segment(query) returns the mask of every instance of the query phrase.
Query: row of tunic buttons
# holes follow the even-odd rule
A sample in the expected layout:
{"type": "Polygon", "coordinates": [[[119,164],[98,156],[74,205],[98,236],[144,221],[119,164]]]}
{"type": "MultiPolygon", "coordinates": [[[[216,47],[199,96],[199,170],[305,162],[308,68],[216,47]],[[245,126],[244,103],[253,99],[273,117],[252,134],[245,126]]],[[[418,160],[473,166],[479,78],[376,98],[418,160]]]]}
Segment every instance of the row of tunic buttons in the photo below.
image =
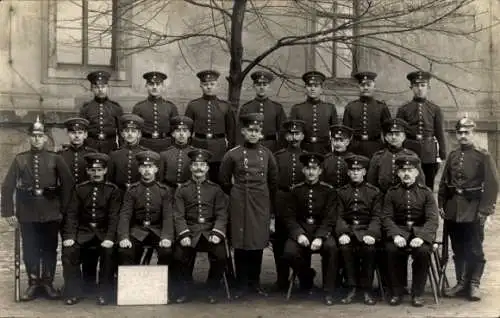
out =
{"type": "Polygon", "coordinates": [[[308,194],[308,201],[307,199],[308,205],[308,213],[309,215],[306,221],[307,221],[308,224],[314,224],[313,209],[313,190],[314,189],[310,188],[308,194]]]}
{"type": "Polygon", "coordinates": [[[312,135],[315,137],[318,131],[317,125],[318,117],[318,109],[317,104],[313,104],[312,111],[313,109],[313,113],[312,116],[313,116],[312,120],[312,124],[313,128],[312,131],[313,131],[312,135]]]}
{"type": "Polygon", "coordinates": [[[146,213],[144,223],[143,221],[144,226],[149,226],[150,224],[150,217],[151,199],[151,193],[149,188],[146,188],[146,213]]]}
{"type": "Polygon", "coordinates": [[[78,157],[78,152],[74,152],[73,165],[73,169],[75,181],[75,183],[79,183],[79,170],[78,161],[79,155],[78,157]]]}
{"type": "Polygon", "coordinates": [[[356,188],[354,190],[354,205],[353,209],[354,211],[358,211],[359,207],[358,203],[359,201],[359,190],[360,189],[356,188]]]}
{"type": "Polygon", "coordinates": [[[205,221],[205,219],[202,214],[202,208],[201,193],[201,189],[200,184],[197,184],[196,187],[197,192],[198,208],[198,222],[200,223],[204,223],[205,221]]]}
{"type": "Polygon", "coordinates": [[[92,198],[92,212],[91,217],[92,215],[92,222],[89,224],[93,227],[96,227],[96,221],[95,223],[96,215],[96,206],[97,202],[98,187],[94,187],[93,189],[92,198]]]}
{"type": "Polygon", "coordinates": [[[406,189],[407,201],[407,223],[409,226],[411,222],[412,225],[411,217],[412,219],[411,208],[410,192],[409,188],[407,191],[406,189]]]}
{"type": "Polygon", "coordinates": [[[183,149],[180,149],[178,153],[177,163],[177,172],[176,177],[177,183],[179,183],[181,178],[181,175],[183,163],[183,149]]]}
{"type": "Polygon", "coordinates": [[[418,124],[417,139],[422,139],[423,137],[423,117],[422,104],[420,103],[418,103],[418,119],[419,117],[418,124]]]}
{"type": "Polygon", "coordinates": [[[33,166],[35,182],[35,191],[40,191],[40,185],[39,180],[40,182],[39,175],[39,159],[38,154],[35,154],[34,157],[33,162],[33,166]]]}
{"type": "Polygon", "coordinates": [[[158,126],[159,120],[157,103],[155,101],[153,104],[153,130],[152,137],[154,138],[158,138],[159,136],[158,129],[159,131],[158,126]]]}
{"type": "Polygon", "coordinates": [[[362,118],[362,137],[363,139],[368,137],[367,124],[367,104],[365,103],[363,103],[362,118]]]}
{"type": "Polygon", "coordinates": [[[336,184],[338,188],[343,182],[343,176],[342,171],[344,159],[343,161],[342,157],[338,156],[337,159],[336,180],[336,184]]]}
{"type": "Polygon", "coordinates": [[[296,154],[294,153],[292,153],[292,181],[291,183],[292,185],[295,184],[296,174],[296,154]]]}
{"type": "Polygon", "coordinates": [[[127,183],[129,186],[132,182],[132,161],[133,157],[132,154],[132,150],[130,149],[128,150],[127,159],[128,157],[127,166],[127,183]]]}
{"type": "Polygon", "coordinates": [[[104,126],[104,114],[103,105],[101,102],[99,105],[99,111],[98,115],[99,125],[98,130],[99,128],[99,135],[100,139],[104,139],[103,124],[104,126]]]}
{"type": "Polygon", "coordinates": [[[395,164],[396,154],[393,153],[392,155],[391,166],[391,178],[392,184],[395,184],[397,180],[396,179],[396,166],[395,164]]]}
{"type": "Polygon", "coordinates": [[[211,101],[208,101],[207,108],[207,135],[211,135],[213,133],[212,130],[211,122],[212,120],[212,106],[211,101]]]}
{"type": "Polygon", "coordinates": [[[463,150],[460,154],[459,161],[459,167],[457,175],[461,180],[464,176],[464,172],[463,167],[464,169],[464,153],[463,150]]]}

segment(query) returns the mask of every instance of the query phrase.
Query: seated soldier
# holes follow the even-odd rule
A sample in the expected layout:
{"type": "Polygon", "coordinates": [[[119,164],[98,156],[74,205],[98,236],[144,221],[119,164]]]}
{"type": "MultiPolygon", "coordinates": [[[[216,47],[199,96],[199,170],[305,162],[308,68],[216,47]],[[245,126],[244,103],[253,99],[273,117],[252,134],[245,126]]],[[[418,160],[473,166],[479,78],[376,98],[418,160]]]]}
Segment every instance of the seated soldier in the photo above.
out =
{"type": "Polygon", "coordinates": [[[125,193],[120,213],[118,228],[119,247],[118,254],[121,265],[139,265],[145,244],[156,248],[158,255],[158,265],[169,265],[172,254],[172,245],[174,233],[171,196],[168,187],[156,181],[156,176],[160,159],[159,154],[151,151],[144,151],[136,154],[136,158],[139,165],[140,181],[132,184],[125,193]]]}
{"type": "Polygon", "coordinates": [[[299,159],[304,166],[302,170],[306,180],[292,187],[289,205],[284,218],[288,229],[289,237],[285,244],[284,257],[298,275],[303,290],[309,291],[313,286],[314,272],[309,266],[309,258],[312,253],[321,253],[324,271],[323,276],[324,301],[327,306],[333,305],[333,295],[337,270],[337,249],[335,241],[331,234],[336,219],[335,210],[335,192],[332,186],[319,180],[322,171],[321,164],[324,158],[321,154],[311,153],[306,153],[301,155],[299,159]]]}
{"type": "Polygon", "coordinates": [[[422,297],[427,279],[429,263],[429,257],[435,237],[438,224],[438,208],[432,192],[428,187],[416,181],[419,173],[420,159],[416,156],[403,155],[396,158],[397,173],[401,183],[390,188],[385,195],[382,214],[383,218],[383,225],[388,240],[386,244],[391,293],[389,304],[395,306],[401,303],[405,284],[406,286],[405,275],[407,268],[408,253],[412,255],[412,282],[411,293],[413,306],[420,307],[424,305],[422,297]]]}
{"type": "Polygon", "coordinates": [[[107,165],[109,158],[106,154],[98,153],[88,153],[84,157],[87,162],[87,170],[90,180],[76,185],[66,211],[66,216],[62,225],[62,232],[63,242],[62,257],[65,285],[65,304],[72,305],[79,302],[82,291],[82,275],[80,267],[85,249],[96,248],[99,256],[99,294],[96,301],[100,305],[106,305],[111,297],[114,272],[113,255],[119,211],[121,203],[121,192],[116,185],[105,181],[105,176],[107,172],[107,165]]]}
{"type": "Polygon", "coordinates": [[[342,303],[347,304],[351,303],[356,294],[356,286],[360,286],[364,293],[364,303],[373,306],[376,302],[371,293],[375,260],[375,243],[380,237],[380,214],[382,197],[380,191],[374,186],[364,181],[369,160],[366,156],[353,155],[346,158],[350,183],[338,189],[338,207],[337,212],[339,217],[336,224],[336,233],[339,238],[340,250],[343,257],[347,276],[347,284],[350,289],[346,297],[342,299],[342,303]],[[359,283],[355,280],[359,276],[359,283]]]}
{"type": "Polygon", "coordinates": [[[175,226],[178,237],[175,244],[174,255],[175,260],[179,262],[179,271],[181,283],[180,293],[175,302],[182,303],[186,301],[189,293],[189,283],[191,279],[192,264],[198,251],[208,251],[210,262],[210,274],[207,280],[208,290],[208,300],[212,305],[218,301],[215,293],[218,288],[226,266],[226,253],[224,241],[227,223],[227,212],[228,202],[226,197],[219,185],[207,179],[207,173],[209,169],[208,162],[212,154],[204,149],[191,150],[188,155],[191,160],[190,170],[193,178],[181,185],[175,192],[174,205],[174,218],[175,226]]]}

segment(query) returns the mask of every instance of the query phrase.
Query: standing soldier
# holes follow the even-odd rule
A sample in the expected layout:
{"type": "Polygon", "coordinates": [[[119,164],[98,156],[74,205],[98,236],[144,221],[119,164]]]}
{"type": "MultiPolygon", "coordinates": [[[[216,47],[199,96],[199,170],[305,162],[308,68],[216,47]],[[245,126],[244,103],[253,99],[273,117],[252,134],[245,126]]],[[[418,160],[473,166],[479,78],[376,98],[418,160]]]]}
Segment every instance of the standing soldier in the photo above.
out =
{"type": "Polygon", "coordinates": [[[401,302],[407,281],[405,280],[407,269],[408,254],[412,254],[412,285],[411,289],[412,305],[421,308],[424,304],[422,297],[427,279],[431,251],[438,225],[438,211],[435,199],[431,190],[423,184],[417,182],[418,168],[420,161],[417,156],[402,155],[397,157],[398,175],[401,181],[398,185],[391,187],[385,195],[382,214],[384,228],[387,237],[386,246],[392,298],[388,301],[391,306],[398,306],[401,302]]]}
{"type": "Polygon", "coordinates": [[[241,132],[245,140],[244,144],[236,147],[227,152],[222,161],[220,175],[221,185],[223,189],[230,197],[229,213],[230,223],[230,234],[231,244],[234,249],[234,256],[236,276],[238,283],[238,291],[235,297],[240,299],[248,289],[263,296],[267,295],[260,289],[260,275],[262,263],[263,250],[269,242],[271,212],[276,192],[278,174],[276,161],[270,150],[259,143],[262,131],[263,117],[261,113],[249,113],[240,118],[242,125],[241,132]]]}
{"type": "Polygon", "coordinates": [[[190,151],[196,149],[189,144],[193,125],[193,121],[188,116],[177,116],[173,118],[172,117],[170,125],[172,130],[173,145],[166,150],[160,153],[159,181],[169,186],[172,190],[172,194],[180,185],[189,180],[191,176],[190,167],[190,161],[188,155],[190,151]]]}
{"type": "MultiPolygon", "coordinates": [[[[256,92],[256,98],[250,101],[241,106],[240,111],[240,115],[251,113],[262,113],[264,116],[262,145],[274,152],[279,149],[279,145],[280,129],[283,123],[286,119],[286,115],[281,104],[271,100],[268,97],[268,92],[270,88],[270,83],[273,81],[274,77],[272,73],[263,71],[256,71],[251,74],[251,78],[253,81],[253,85],[256,92]]],[[[242,138],[239,133],[236,137],[240,144],[242,138]]]]}
{"type": "Polygon", "coordinates": [[[117,186],[105,181],[106,169],[109,158],[106,154],[98,153],[90,153],[84,156],[88,164],[87,171],[91,180],[75,185],[67,210],[67,215],[64,221],[62,234],[63,242],[62,258],[65,284],[65,304],[73,305],[79,302],[82,287],[80,266],[83,252],[88,249],[97,249],[99,261],[99,293],[97,299],[97,304],[106,305],[112,296],[114,268],[113,259],[113,249],[118,221],[118,215],[121,203],[121,193],[117,186]]]}
{"type": "Polygon", "coordinates": [[[133,108],[132,113],[137,115],[144,119],[144,123],[142,131],[141,145],[158,153],[165,150],[171,145],[170,126],[170,119],[178,115],[178,111],[177,106],[170,101],[163,99],[162,94],[165,88],[164,83],[168,76],[161,72],[148,72],[142,75],[146,82],[146,88],[148,92],[148,98],[136,104],[133,108]]]}
{"type": "Polygon", "coordinates": [[[348,156],[353,154],[347,150],[352,138],[352,129],[343,125],[332,125],[330,128],[332,148],[332,151],[327,154],[323,163],[323,167],[322,180],[337,189],[343,186],[349,182],[347,165],[344,159],[348,156]]]}
{"type": "Polygon", "coordinates": [[[53,286],[53,281],[56,268],[58,237],[63,210],[68,201],[73,183],[70,171],[62,158],[53,152],[46,150],[47,137],[45,127],[37,118],[36,122],[32,124],[29,131],[31,150],[17,154],[9,169],[2,185],[1,198],[1,214],[11,226],[20,226],[23,248],[22,252],[29,281],[29,286],[20,299],[24,301],[29,301],[36,298],[38,290],[42,289],[51,300],[59,297],[59,293],[53,286]],[[40,278],[40,262],[42,262],[42,275],[40,278]]]}
{"type": "Polygon", "coordinates": [[[305,83],[306,92],[307,96],[307,100],[303,103],[294,105],[291,110],[290,119],[297,119],[305,121],[305,138],[302,146],[305,150],[325,154],[330,151],[329,127],[337,123],[338,120],[336,107],[333,104],[324,102],[320,99],[323,89],[323,83],[327,77],[323,73],[315,71],[311,71],[303,74],[302,78],[305,83]]]}
{"type": "Polygon", "coordinates": [[[158,255],[158,265],[169,265],[172,255],[172,246],[174,233],[173,218],[171,209],[172,203],[170,192],[166,186],[156,181],[156,176],[160,159],[159,154],[151,151],[143,151],[136,154],[136,159],[139,165],[139,170],[141,177],[140,181],[132,184],[125,193],[119,216],[119,220],[117,233],[119,242],[119,247],[118,254],[121,265],[138,265],[144,249],[145,244],[156,248],[158,255]]]}
{"type": "Polygon", "coordinates": [[[446,157],[446,149],[444,127],[444,119],[440,107],[429,101],[427,98],[430,87],[430,82],[431,74],[427,72],[419,71],[408,73],[407,78],[410,82],[414,96],[413,100],[398,109],[396,117],[404,120],[409,124],[410,130],[409,136],[405,143],[405,147],[415,151],[422,161],[422,169],[424,172],[426,185],[432,190],[434,187],[435,176],[439,168],[439,162],[444,161],[446,157]]]}
{"type": "Polygon", "coordinates": [[[86,118],[89,122],[87,144],[90,147],[107,154],[118,148],[119,143],[119,139],[117,135],[119,130],[119,121],[120,117],[123,113],[122,107],[116,102],[108,99],[109,82],[110,74],[104,71],[98,71],[88,74],[87,78],[91,84],[91,88],[94,95],[94,99],[84,104],[80,110],[79,117],[86,118]]]}
{"type": "Polygon", "coordinates": [[[455,262],[457,285],[445,291],[445,295],[449,297],[467,295],[471,301],[479,301],[481,297],[479,286],[486,262],[482,245],[484,237],[484,225],[489,216],[494,213],[499,188],[498,181],[498,176],[495,164],[489,152],[474,145],[473,139],[475,123],[471,119],[463,118],[456,123],[456,133],[459,147],[450,153],[445,165],[439,189],[438,200],[441,214],[449,233],[455,262]]]}
{"type": "Polygon", "coordinates": [[[350,183],[338,189],[338,207],[337,212],[339,216],[336,226],[336,232],[345,266],[348,286],[350,290],[345,298],[341,302],[345,304],[351,303],[356,295],[356,287],[359,279],[359,285],[364,291],[364,303],[368,305],[374,305],[377,301],[371,296],[376,250],[375,242],[381,238],[380,218],[382,198],[381,192],[374,186],[364,181],[369,160],[365,156],[353,155],[346,158],[350,183]]]}
{"type": "Polygon", "coordinates": [[[123,191],[124,191],[133,183],[139,181],[140,175],[135,155],[138,153],[147,149],[139,144],[141,137],[141,129],[144,122],[142,118],[134,114],[125,114],[120,118],[121,124],[121,136],[124,142],[121,148],[112,152],[110,156],[108,179],[123,191]]]}
{"type": "Polygon", "coordinates": [[[234,113],[229,103],[216,97],[216,92],[220,73],[214,70],[205,70],[196,74],[200,81],[200,86],[203,93],[202,97],[191,101],[187,106],[185,115],[193,120],[193,132],[192,145],[197,148],[205,149],[211,152],[213,155],[209,164],[209,178],[214,182],[219,183],[218,176],[220,163],[229,146],[234,145],[234,126],[235,124],[234,113]]]}
{"type": "Polygon", "coordinates": [[[217,302],[216,292],[220,284],[226,265],[226,251],[225,246],[227,219],[227,209],[228,201],[220,186],[206,179],[208,170],[208,161],[211,154],[203,149],[197,149],[189,152],[189,157],[191,161],[190,169],[192,174],[192,179],[181,185],[175,192],[174,205],[174,217],[175,227],[178,234],[174,255],[175,259],[180,262],[179,271],[182,286],[181,293],[176,300],[177,304],[185,302],[189,291],[188,284],[191,279],[192,271],[191,265],[194,261],[197,251],[208,251],[210,262],[210,274],[207,280],[207,284],[209,289],[208,298],[209,303],[213,304],[217,302]]]}
{"type": "Polygon", "coordinates": [[[301,143],[304,138],[304,128],[305,122],[300,120],[292,120],[284,122],[283,126],[285,132],[285,139],[288,143],[287,148],[282,149],[274,154],[278,168],[278,189],[276,193],[275,206],[275,231],[272,236],[273,252],[275,261],[277,276],[276,286],[278,290],[284,291],[288,288],[289,266],[287,262],[283,259],[283,254],[285,243],[288,238],[284,216],[286,213],[286,208],[290,198],[290,192],[293,185],[301,182],[305,179],[302,170],[302,164],[299,159],[301,154],[306,153],[301,147],[301,143]]]}
{"type": "Polygon", "coordinates": [[[383,148],[382,131],[382,123],[391,118],[389,108],[384,102],[376,100],[373,96],[375,91],[375,79],[377,74],[373,72],[359,72],[354,74],[354,78],[359,82],[360,95],[359,99],[351,102],[346,105],[343,117],[343,124],[353,129],[354,133],[354,139],[351,144],[349,150],[354,153],[362,155],[367,157],[371,157],[373,153],[383,148]]]}
{"type": "Polygon", "coordinates": [[[332,186],[318,180],[322,172],[321,165],[324,158],[321,154],[305,153],[300,156],[300,160],[303,165],[303,173],[306,181],[295,185],[292,189],[287,211],[284,218],[288,229],[289,237],[285,244],[284,257],[298,275],[302,289],[307,291],[313,288],[314,271],[310,267],[309,263],[310,255],[314,252],[320,253],[322,258],[324,301],[327,306],[333,305],[334,300],[333,296],[337,272],[337,246],[331,232],[335,226],[336,217],[335,204],[335,191],[332,186]]]}

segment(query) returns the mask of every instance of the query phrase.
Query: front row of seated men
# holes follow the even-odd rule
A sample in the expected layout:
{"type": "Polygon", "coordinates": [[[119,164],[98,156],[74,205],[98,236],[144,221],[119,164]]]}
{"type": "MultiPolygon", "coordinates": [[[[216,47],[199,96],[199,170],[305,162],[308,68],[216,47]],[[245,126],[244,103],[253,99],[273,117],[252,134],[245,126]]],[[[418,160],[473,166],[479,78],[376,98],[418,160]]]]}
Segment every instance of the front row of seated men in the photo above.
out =
{"type": "MultiPolygon", "coordinates": [[[[168,187],[154,180],[158,171],[159,154],[149,151],[137,153],[141,180],[130,187],[123,196],[117,186],[106,181],[108,156],[101,153],[90,153],[85,156],[90,180],[76,186],[63,226],[63,260],[65,284],[65,303],[71,305],[78,302],[82,294],[81,289],[80,254],[82,249],[94,248],[100,250],[99,290],[97,303],[104,306],[111,299],[116,268],[113,254],[115,237],[117,241],[119,265],[139,264],[145,246],[154,246],[158,254],[158,264],[170,265],[171,279],[175,292],[175,302],[181,303],[186,301],[190,293],[191,265],[197,251],[208,251],[211,267],[208,282],[208,302],[217,303],[216,293],[226,266],[226,236],[228,200],[220,187],[206,178],[210,153],[204,150],[196,149],[189,152],[192,179],[177,188],[173,199],[168,187]]],[[[320,181],[324,156],[314,153],[304,153],[299,157],[303,165],[304,181],[292,187],[285,214],[276,216],[283,219],[288,232],[283,257],[298,275],[302,289],[309,290],[313,287],[314,272],[308,266],[311,254],[318,253],[322,256],[324,303],[331,306],[334,302],[333,292],[336,286],[338,251],[344,260],[349,290],[341,302],[346,304],[351,302],[361,287],[366,305],[372,305],[376,302],[371,294],[377,242],[385,243],[389,267],[391,292],[390,305],[398,305],[402,299],[408,253],[413,256],[412,305],[423,306],[422,295],[427,277],[429,254],[438,224],[438,210],[430,189],[416,182],[420,162],[417,156],[403,155],[397,158],[396,163],[401,183],[389,189],[384,199],[378,188],[364,181],[369,158],[353,154],[346,158],[350,182],[336,191],[328,184],[320,181]]]]}

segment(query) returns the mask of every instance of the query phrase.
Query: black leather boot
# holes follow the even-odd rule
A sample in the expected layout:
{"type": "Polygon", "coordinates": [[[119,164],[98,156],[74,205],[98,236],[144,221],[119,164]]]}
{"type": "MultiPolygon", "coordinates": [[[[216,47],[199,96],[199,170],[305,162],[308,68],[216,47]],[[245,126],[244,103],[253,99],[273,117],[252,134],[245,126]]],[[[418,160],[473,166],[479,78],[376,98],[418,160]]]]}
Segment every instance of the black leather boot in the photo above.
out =
{"type": "Polygon", "coordinates": [[[39,279],[34,277],[30,277],[28,282],[29,286],[21,296],[20,300],[23,301],[29,301],[33,300],[37,298],[40,285],[39,284],[39,279]]]}
{"type": "Polygon", "coordinates": [[[43,263],[42,278],[41,284],[44,291],[48,299],[54,300],[60,298],[60,292],[56,289],[53,286],[53,282],[55,271],[55,264],[49,264],[43,263]]]}
{"type": "Polygon", "coordinates": [[[448,297],[454,297],[461,296],[465,295],[468,285],[468,276],[467,265],[465,261],[457,259],[455,259],[455,268],[457,283],[456,285],[444,291],[444,295],[448,297]]]}
{"type": "Polygon", "coordinates": [[[469,300],[472,301],[480,301],[481,299],[481,295],[479,287],[480,283],[483,273],[484,272],[485,262],[483,261],[484,262],[479,262],[475,263],[471,273],[471,281],[469,295],[469,300]]]}

